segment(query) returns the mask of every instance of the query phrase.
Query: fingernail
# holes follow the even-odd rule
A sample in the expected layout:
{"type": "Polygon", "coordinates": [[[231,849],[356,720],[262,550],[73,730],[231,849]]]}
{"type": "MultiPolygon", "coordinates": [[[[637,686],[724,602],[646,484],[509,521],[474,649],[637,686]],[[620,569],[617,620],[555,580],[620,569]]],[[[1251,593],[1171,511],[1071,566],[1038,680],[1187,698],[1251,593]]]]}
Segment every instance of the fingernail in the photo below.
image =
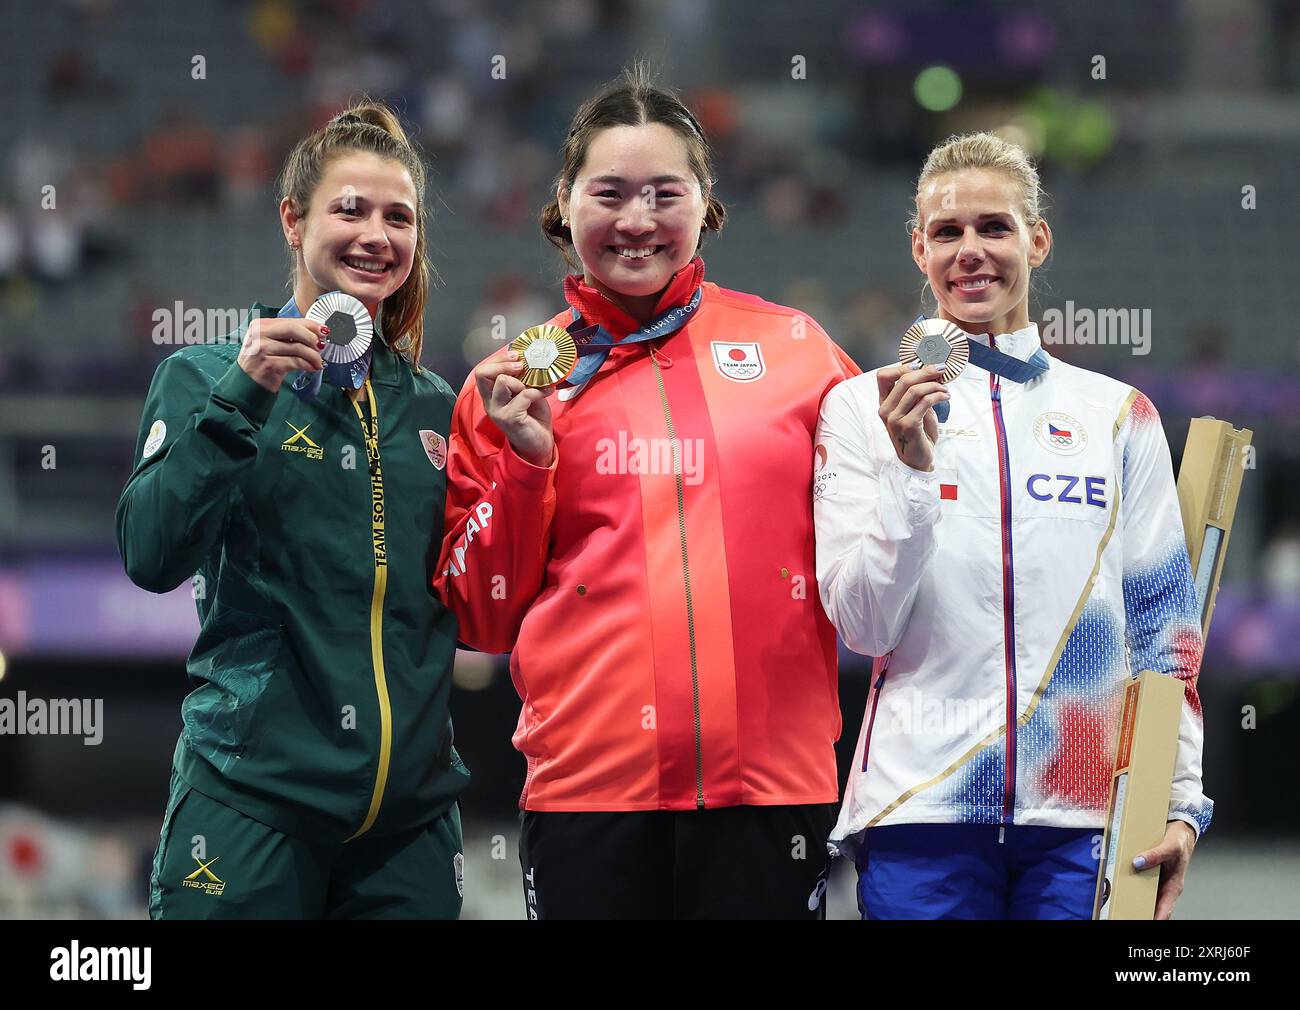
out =
{"type": "Polygon", "coordinates": [[[1143,869],[1146,865],[1146,861],[1143,855],[1138,855],[1133,860],[1133,865],[1135,869],[1143,869]]]}
{"type": "Polygon", "coordinates": [[[329,327],[326,325],[322,325],[320,328],[320,333],[323,335],[328,335],[330,331],[329,327]]]}
{"type": "Polygon", "coordinates": [[[317,346],[318,350],[322,350],[325,348],[326,344],[325,340],[321,339],[322,340],[318,340],[317,346]]]}

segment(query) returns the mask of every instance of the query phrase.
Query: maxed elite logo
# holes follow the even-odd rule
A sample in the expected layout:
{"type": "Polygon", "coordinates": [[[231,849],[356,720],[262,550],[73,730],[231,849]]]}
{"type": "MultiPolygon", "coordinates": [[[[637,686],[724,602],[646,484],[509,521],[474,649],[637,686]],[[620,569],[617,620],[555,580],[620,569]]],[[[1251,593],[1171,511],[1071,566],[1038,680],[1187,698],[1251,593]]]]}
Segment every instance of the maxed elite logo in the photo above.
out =
{"type": "Polygon", "coordinates": [[[305,453],[308,459],[319,460],[323,458],[323,449],[305,434],[311,423],[304,425],[301,429],[286,420],[286,424],[295,432],[281,444],[282,451],[305,453]]]}
{"type": "Polygon", "coordinates": [[[182,887],[198,889],[214,896],[219,896],[224,892],[225,883],[209,868],[219,858],[219,856],[205,862],[194,856],[199,867],[182,881],[182,887]]]}

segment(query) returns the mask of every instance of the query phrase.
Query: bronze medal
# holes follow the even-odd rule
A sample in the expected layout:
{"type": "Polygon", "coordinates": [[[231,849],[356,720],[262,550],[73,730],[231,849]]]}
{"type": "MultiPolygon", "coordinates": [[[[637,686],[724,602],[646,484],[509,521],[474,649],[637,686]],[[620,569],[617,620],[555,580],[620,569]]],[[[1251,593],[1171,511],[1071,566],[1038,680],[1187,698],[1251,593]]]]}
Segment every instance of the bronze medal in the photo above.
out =
{"type": "Polygon", "coordinates": [[[946,320],[937,318],[921,320],[911,326],[902,337],[899,347],[899,361],[906,366],[915,362],[942,368],[941,381],[946,383],[960,375],[969,361],[969,344],[967,335],[956,325],[946,320]]]}

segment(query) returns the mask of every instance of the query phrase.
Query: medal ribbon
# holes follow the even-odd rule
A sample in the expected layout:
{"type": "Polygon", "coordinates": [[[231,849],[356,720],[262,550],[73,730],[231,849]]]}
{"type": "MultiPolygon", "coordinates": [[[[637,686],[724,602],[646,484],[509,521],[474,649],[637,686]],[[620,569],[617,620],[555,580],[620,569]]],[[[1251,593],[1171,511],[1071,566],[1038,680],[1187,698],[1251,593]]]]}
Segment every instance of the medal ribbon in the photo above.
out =
{"type": "MultiPolygon", "coordinates": [[[[373,340],[372,345],[355,361],[347,363],[326,363],[322,372],[298,372],[290,382],[290,388],[303,402],[311,402],[319,394],[324,382],[343,389],[360,389],[367,379],[373,355],[373,340]]],[[[278,313],[278,317],[303,318],[294,299],[290,298],[278,313]]],[[[379,337],[377,318],[375,339],[379,337]]]]}
{"type": "MultiPolygon", "coordinates": [[[[968,338],[969,362],[994,374],[1018,383],[1025,383],[1044,374],[1050,368],[1050,358],[1040,346],[1026,362],[1000,351],[992,345],[993,339],[990,335],[990,346],[968,338]]],[[[935,405],[936,416],[940,423],[946,423],[949,414],[950,402],[945,400],[935,405]]],[[[912,325],[925,321],[926,316],[919,316],[912,325]]]]}
{"type": "Polygon", "coordinates": [[[589,380],[601,367],[614,347],[647,341],[669,336],[681,329],[697,309],[702,298],[702,287],[696,289],[689,303],[665,311],[639,329],[620,340],[616,339],[601,325],[582,326],[582,317],[576,309],[572,310],[573,320],[567,329],[574,339],[579,357],[578,363],[566,381],[566,385],[579,386],[589,380]]]}
{"type": "Polygon", "coordinates": [[[969,342],[970,362],[988,371],[1018,383],[1025,383],[1045,373],[1050,368],[1050,359],[1042,348],[1038,348],[1026,362],[993,348],[973,340],[969,342]]]}

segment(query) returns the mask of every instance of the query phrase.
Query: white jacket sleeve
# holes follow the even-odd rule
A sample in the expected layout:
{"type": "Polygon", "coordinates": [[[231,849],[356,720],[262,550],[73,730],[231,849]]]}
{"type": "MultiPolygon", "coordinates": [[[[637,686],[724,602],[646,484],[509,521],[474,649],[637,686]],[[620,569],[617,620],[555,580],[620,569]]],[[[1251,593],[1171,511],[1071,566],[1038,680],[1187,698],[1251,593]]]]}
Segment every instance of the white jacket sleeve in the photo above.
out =
{"type": "Polygon", "coordinates": [[[1137,392],[1128,421],[1128,437],[1124,443],[1123,480],[1120,519],[1123,542],[1123,590],[1127,643],[1132,674],[1148,669],[1181,679],[1185,687],[1168,819],[1184,820],[1199,834],[1209,826],[1214,803],[1203,793],[1201,777],[1203,719],[1195,681],[1203,658],[1200,620],[1168,445],[1155,408],[1143,394],[1137,392]]]}
{"type": "Polygon", "coordinates": [[[814,504],[817,579],[822,605],[847,646],[858,654],[882,657],[897,647],[914,604],[922,572],[936,549],[935,527],[940,518],[937,475],[912,469],[896,458],[878,414],[879,398],[875,373],[868,373],[836,385],[823,400],[816,441],[814,504]]]}

